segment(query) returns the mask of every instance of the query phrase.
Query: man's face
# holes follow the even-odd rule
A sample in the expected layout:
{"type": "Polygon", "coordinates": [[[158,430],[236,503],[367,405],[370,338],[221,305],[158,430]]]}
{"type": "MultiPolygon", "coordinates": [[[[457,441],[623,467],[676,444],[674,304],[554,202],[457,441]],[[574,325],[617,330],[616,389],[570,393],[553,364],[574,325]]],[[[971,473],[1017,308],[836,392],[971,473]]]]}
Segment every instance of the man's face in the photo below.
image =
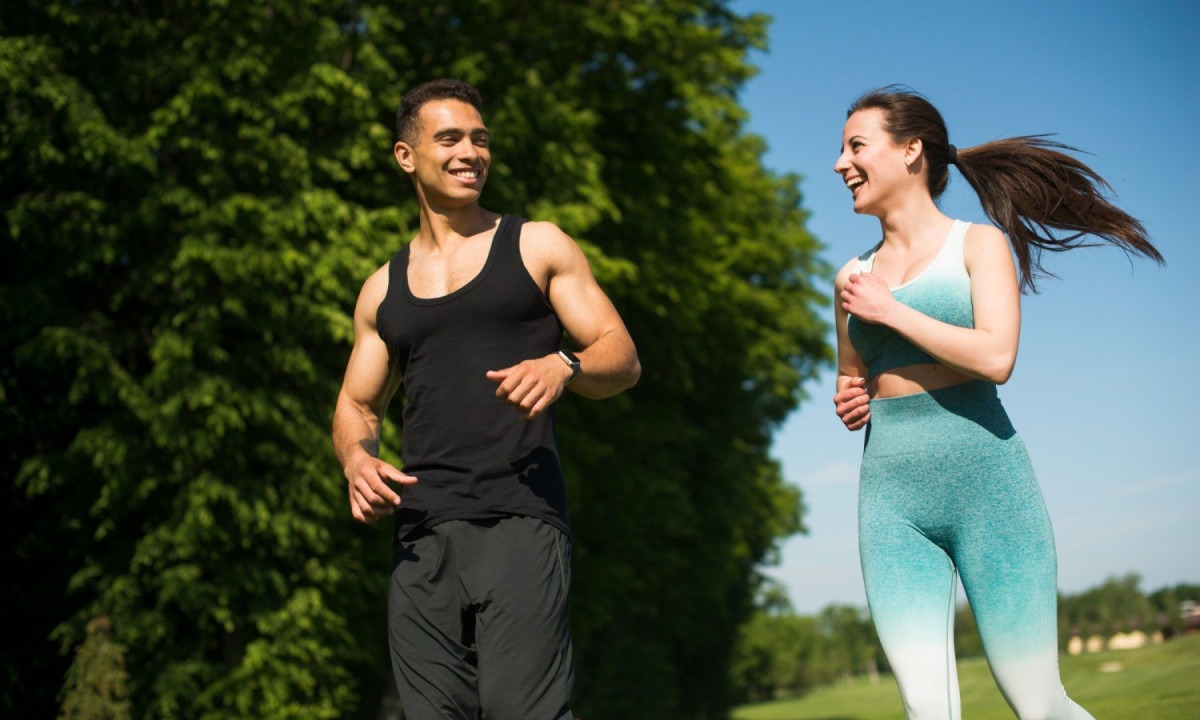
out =
{"type": "Polygon", "coordinates": [[[425,103],[418,112],[418,130],[411,144],[403,140],[396,143],[394,151],[397,161],[414,182],[420,195],[432,205],[454,207],[477,202],[486,180],[490,164],[489,133],[480,114],[472,105],[456,100],[436,100],[425,103]]]}

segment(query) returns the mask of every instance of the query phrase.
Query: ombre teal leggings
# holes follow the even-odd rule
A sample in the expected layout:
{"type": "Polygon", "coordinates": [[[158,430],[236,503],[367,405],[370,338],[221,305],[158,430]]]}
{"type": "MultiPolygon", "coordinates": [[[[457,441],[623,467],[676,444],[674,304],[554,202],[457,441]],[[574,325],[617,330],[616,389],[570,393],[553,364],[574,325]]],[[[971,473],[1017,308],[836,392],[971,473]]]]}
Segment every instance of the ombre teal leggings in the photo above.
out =
{"type": "Polygon", "coordinates": [[[953,628],[958,577],[962,579],[994,678],[1013,711],[1024,720],[1079,720],[1093,717],[1067,697],[1058,672],[1056,555],[1050,521],[1025,448],[1008,419],[992,383],[974,381],[927,393],[872,400],[861,472],[859,504],[860,554],[871,615],[899,686],[909,720],[959,720],[961,712],[954,653],[953,628]]]}

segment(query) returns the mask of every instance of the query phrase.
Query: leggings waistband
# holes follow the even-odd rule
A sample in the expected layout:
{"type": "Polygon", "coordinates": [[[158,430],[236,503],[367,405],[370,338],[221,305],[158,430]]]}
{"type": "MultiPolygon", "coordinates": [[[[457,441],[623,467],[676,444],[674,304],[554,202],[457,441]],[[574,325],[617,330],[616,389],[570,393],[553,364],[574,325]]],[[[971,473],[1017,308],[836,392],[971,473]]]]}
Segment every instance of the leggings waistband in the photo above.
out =
{"type": "Polygon", "coordinates": [[[927,392],[888,398],[873,399],[870,403],[871,418],[865,440],[867,454],[904,454],[954,446],[971,447],[974,443],[1010,439],[1016,434],[999,398],[995,384],[983,381],[971,381],[927,392]]]}

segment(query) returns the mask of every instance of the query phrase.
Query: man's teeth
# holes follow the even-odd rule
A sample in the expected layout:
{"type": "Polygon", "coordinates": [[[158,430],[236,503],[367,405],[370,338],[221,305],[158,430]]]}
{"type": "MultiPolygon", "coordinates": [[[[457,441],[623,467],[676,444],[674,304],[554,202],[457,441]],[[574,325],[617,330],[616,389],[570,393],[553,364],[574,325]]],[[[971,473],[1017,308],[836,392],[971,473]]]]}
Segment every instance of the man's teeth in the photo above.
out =
{"type": "Polygon", "coordinates": [[[460,170],[451,172],[456,176],[466,178],[478,178],[478,173],[473,170],[460,170]]]}
{"type": "Polygon", "coordinates": [[[848,189],[852,190],[852,191],[865,182],[864,178],[856,177],[857,178],[850,179],[846,181],[846,185],[848,189]]]}

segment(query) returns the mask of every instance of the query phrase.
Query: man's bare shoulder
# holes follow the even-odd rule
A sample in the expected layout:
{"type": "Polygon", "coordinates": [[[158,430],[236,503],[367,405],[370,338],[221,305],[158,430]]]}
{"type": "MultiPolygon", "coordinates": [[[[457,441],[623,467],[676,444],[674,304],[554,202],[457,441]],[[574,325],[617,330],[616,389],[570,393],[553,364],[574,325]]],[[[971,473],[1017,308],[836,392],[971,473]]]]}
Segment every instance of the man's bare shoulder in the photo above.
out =
{"type": "Polygon", "coordinates": [[[574,266],[583,258],[582,250],[574,240],[554,223],[545,221],[527,221],[522,228],[520,242],[522,256],[532,265],[545,267],[553,272],[574,266]]]}
{"type": "Polygon", "coordinates": [[[551,247],[556,245],[565,246],[575,245],[574,240],[555,224],[547,221],[527,221],[522,227],[521,238],[523,242],[528,240],[535,244],[551,247]]]}
{"type": "Polygon", "coordinates": [[[356,306],[356,315],[360,315],[365,319],[373,319],[378,308],[385,298],[389,287],[390,261],[385,263],[371,274],[364,283],[360,291],[356,306]]]}

